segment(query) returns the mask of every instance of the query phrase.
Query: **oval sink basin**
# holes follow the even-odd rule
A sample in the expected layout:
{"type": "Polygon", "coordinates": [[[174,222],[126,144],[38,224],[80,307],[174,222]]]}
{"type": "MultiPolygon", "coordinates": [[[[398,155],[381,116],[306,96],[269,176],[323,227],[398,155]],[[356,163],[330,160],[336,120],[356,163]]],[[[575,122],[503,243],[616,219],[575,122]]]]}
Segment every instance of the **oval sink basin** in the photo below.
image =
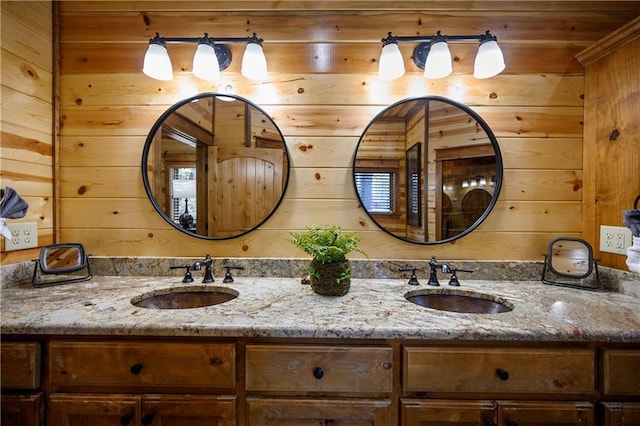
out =
{"type": "Polygon", "coordinates": [[[188,287],[176,287],[153,291],[133,298],[131,302],[134,306],[151,309],[187,309],[205,307],[220,304],[235,299],[240,294],[231,288],[212,286],[190,286],[188,287]]]}
{"type": "Polygon", "coordinates": [[[513,310],[513,306],[506,301],[494,296],[477,293],[466,293],[458,291],[436,290],[419,290],[406,293],[404,298],[413,303],[428,308],[451,312],[462,313],[493,314],[507,312],[513,310]]]}

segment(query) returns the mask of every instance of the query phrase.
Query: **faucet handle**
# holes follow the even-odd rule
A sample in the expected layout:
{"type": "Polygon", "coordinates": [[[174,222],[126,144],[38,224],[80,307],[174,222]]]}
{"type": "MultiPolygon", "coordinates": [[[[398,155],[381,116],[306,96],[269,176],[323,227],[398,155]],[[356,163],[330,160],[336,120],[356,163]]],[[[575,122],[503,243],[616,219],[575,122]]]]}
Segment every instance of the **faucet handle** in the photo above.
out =
{"type": "Polygon", "coordinates": [[[184,277],[182,281],[184,283],[190,283],[194,281],[193,277],[190,271],[191,267],[192,266],[187,264],[187,265],[174,266],[170,266],[170,269],[186,269],[186,272],[184,277]]]}
{"type": "Polygon", "coordinates": [[[409,267],[405,268],[400,268],[398,272],[402,272],[411,271],[412,273],[408,283],[410,285],[419,285],[418,278],[417,280],[416,271],[420,269],[416,267],[409,267]]]}
{"type": "Polygon", "coordinates": [[[449,271],[452,275],[450,280],[448,284],[451,286],[460,286],[460,283],[457,277],[457,272],[463,272],[472,273],[473,271],[474,270],[459,269],[454,267],[449,269],[451,270],[449,271]]]}
{"type": "Polygon", "coordinates": [[[234,280],[231,273],[230,269],[242,270],[245,268],[241,266],[234,266],[226,265],[226,264],[222,266],[227,269],[226,270],[225,276],[223,280],[223,283],[229,283],[234,282],[234,280]]]}

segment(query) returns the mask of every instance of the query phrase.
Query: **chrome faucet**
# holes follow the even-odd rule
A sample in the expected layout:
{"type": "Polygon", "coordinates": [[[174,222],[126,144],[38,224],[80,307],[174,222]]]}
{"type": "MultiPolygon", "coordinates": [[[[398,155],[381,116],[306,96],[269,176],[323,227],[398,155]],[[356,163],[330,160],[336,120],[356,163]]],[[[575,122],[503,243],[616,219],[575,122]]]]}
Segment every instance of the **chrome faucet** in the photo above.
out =
{"type": "Polygon", "coordinates": [[[210,254],[206,254],[205,259],[201,261],[195,261],[191,267],[192,270],[197,270],[197,271],[201,270],[203,265],[205,266],[205,274],[202,283],[210,283],[214,281],[212,274],[212,259],[210,254]]]}
{"type": "Polygon", "coordinates": [[[430,275],[429,280],[427,284],[433,286],[440,286],[437,275],[437,269],[441,269],[443,273],[451,273],[451,268],[447,264],[443,264],[439,263],[433,255],[429,263],[430,271],[430,275]]]}

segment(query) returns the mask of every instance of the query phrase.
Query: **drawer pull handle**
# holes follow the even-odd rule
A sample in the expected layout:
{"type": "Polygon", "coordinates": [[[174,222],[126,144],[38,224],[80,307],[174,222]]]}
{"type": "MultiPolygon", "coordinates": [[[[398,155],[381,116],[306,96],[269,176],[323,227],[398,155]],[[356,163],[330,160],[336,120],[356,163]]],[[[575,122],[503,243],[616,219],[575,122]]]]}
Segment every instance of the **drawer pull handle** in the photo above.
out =
{"type": "Polygon", "coordinates": [[[129,425],[134,415],[132,414],[129,414],[121,416],[120,420],[120,424],[123,426],[125,426],[129,425]]]}
{"type": "Polygon", "coordinates": [[[141,419],[141,422],[143,426],[147,426],[151,424],[152,422],[154,417],[154,413],[152,412],[147,414],[141,419]]]}
{"type": "Polygon", "coordinates": [[[137,375],[141,372],[143,368],[143,364],[139,363],[138,363],[131,366],[130,371],[133,375],[137,375]]]}
{"type": "Polygon", "coordinates": [[[324,372],[322,368],[320,367],[316,367],[313,371],[313,376],[317,379],[322,379],[324,375],[324,372]]]}
{"type": "Polygon", "coordinates": [[[509,372],[503,369],[499,368],[496,371],[496,373],[500,380],[501,380],[505,381],[509,379],[509,372]]]}
{"type": "Polygon", "coordinates": [[[392,363],[386,362],[384,363],[383,364],[383,368],[387,370],[390,370],[392,367],[392,363]]]}

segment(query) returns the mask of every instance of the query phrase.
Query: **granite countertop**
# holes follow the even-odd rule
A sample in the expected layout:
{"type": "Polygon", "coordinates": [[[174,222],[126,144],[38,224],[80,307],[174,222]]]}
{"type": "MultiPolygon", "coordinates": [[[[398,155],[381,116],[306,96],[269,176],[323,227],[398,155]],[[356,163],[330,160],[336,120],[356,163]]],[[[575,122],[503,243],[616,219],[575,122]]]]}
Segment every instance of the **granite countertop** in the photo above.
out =
{"type": "MultiPolygon", "coordinates": [[[[351,289],[346,296],[335,298],[319,296],[296,278],[238,277],[233,283],[223,284],[221,278],[206,286],[225,286],[238,291],[239,297],[225,303],[204,308],[161,310],[140,308],[131,304],[132,299],[142,294],[170,287],[201,286],[199,280],[191,284],[182,284],[177,277],[96,276],[90,281],[35,289],[26,284],[2,289],[0,295],[1,333],[7,335],[175,336],[382,339],[476,340],[497,341],[620,342],[640,343],[640,298],[613,292],[590,291],[545,285],[534,281],[483,281],[463,280],[457,291],[485,293],[504,300],[515,308],[511,311],[497,314],[476,314],[454,313],[426,308],[410,303],[403,298],[407,291],[435,289],[426,285],[409,286],[406,279],[352,279],[351,289]]],[[[439,291],[453,290],[444,284],[439,291]]]]}

